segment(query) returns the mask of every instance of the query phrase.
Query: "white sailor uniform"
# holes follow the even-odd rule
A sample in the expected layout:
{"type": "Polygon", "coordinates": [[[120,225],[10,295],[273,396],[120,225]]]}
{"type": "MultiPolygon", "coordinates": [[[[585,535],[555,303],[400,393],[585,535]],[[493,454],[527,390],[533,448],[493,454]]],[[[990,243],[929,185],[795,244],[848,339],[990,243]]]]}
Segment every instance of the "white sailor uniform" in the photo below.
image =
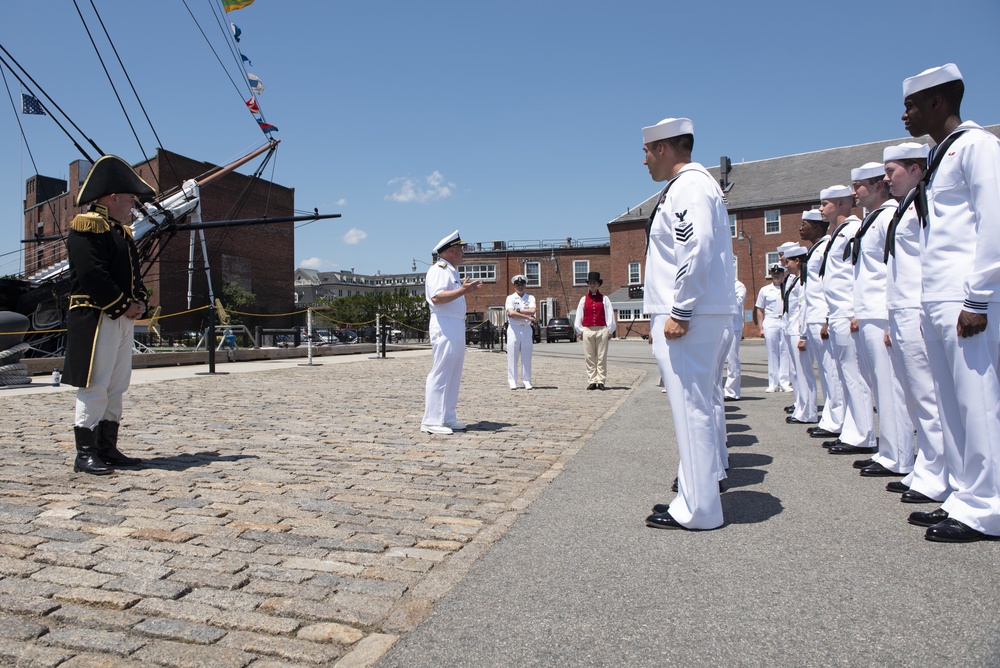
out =
{"type": "Polygon", "coordinates": [[[945,453],[957,487],[941,506],[951,518],[987,535],[1000,536],[1000,340],[1000,140],[968,120],[954,131],[966,131],[954,141],[932,176],[927,191],[928,219],[921,231],[921,251],[923,326],[943,428],[945,453]],[[986,331],[967,338],[959,338],[955,328],[962,310],[988,316],[986,331]]]}
{"type": "Polygon", "coordinates": [[[812,369],[804,367],[809,359],[804,351],[799,351],[797,346],[801,336],[804,308],[804,296],[800,276],[790,276],[784,285],[783,310],[784,337],[791,356],[794,372],[792,376],[794,399],[792,417],[802,422],[817,422],[816,390],[812,369]]]}
{"type": "Polygon", "coordinates": [[[747,292],[745,285],[737,279],[735,285],[736,314],[733,318],[732,328],[733,332],[733,337],[727,352],[726,361],[726,379],[724,393],[725,398],[736,399],[741,398],[741,374],[740,347],[743,331],[743,308],[747,292]]]}
{"type": "Polygon", "coordinates": [[[886,303],[886,266],[884,260],[886,231],[898,205],[895,199],[890,199],[866,216],[855,242],[857,260],[855,264],[854,299],[855,316],[859,324],[858,351],[869,371],[870,387],[878,414],[878,453],[872,457],[873,461],[893,472],[907,474],[913,470],[914,452],[913,426],[906,408],[906,397],[885,342],[885,334],[888,329],[888,311],[886,303]]]}
{"type": "Polygon", "coordinates": [[[827,320],[828,310],[822,280],[819,274],[825,251],[831,238],[826,235],[813,244],[806,256],[803,269],[804,275],[803,285],[804,299],[803,328],[806,345],[806,360],[803,366],[806,371],[806,382],[814,384],[812,370],[815,364],[818,371],[824,402],[824,407],[817,427],[835,433],[840,433],[843,425],[845,408],[840,377],[833,356],[830,340],[821,338],[821,329],[827,320]]]}
{"type": "Polygon", "coordinates": [[[650,222],[643,311],[651,316],[652,347],[671,406],[679,454],[678,494],[670,504],[668,513],[675,521],[689,529],[710,529],[722,525],[723,517],[718,482],[725,474],[721,467],[719,436],[715,417],[716,387],[722,380],[717,375],[726,333],[736,312],[730,228],[723,195],[713,177],[698,163],[687,163],[669,183],[650,222]],[[667,341],[663,331],[667,319],[689,322],[686,335],[667,341]]]}
{"type": "Polygon", "coordinates": [[[847,445],[866,448],[875,447],[875,439],[871,393],[867,380],[868,370],[861,365],[858,354],[857,338],[850,328],[854,313],[854,271],[849,257],[844,260],[844,252],[849,240],[856,234],[861,224],[859,218],[851,215],[833,231],[826,255],[823,287],[828,309],[828,331],[834,356],[841,381],[841,387],[845,403],[845,415],[840,440],[847,445]]]}
{"type": "MultiPolygon", "coordinates": [[[[517,386],[519,359],[520,357],[521,375],[522,381],[526,389],[532,389],[532,371],[533,329],[529,320],[522,318],[508,316],[507,341],[508,351],[508,386],[514,390],[517,386]]],[[[508,313],[512,309],[516,311],[536,309],[536,299],[526,292],[522,297],[516,291],[506,298],[505,309],[508,313]]]]}
{"type": "Polygon", "coordinates": [[[433,357],[433,364],[426,381],[425,394],[425,410],[422,425],[445,426],[457,423],[457,404],[465,351],[465,327],[466,301],[464,295],[444,304],[435,305],[431,298],[441,292],[459,289],[462,283],[456,268],[441,258],[427,272],[425,283],[425,294],[430,310],[429,334],[433,357]]]}
{"type": "Polygon", "coordinates": [[[782,316],[783,302],[780,288],[772,284],[768,284],[761,288],[757,296],[755,307],[764,311],[764,319],[760,326],[765,340],[768,364],[768,383],[767,392],[773,392],[784,391],[783,382],[787,382],[788,374],[787,363],[788,357],[785,353],[784,336],[784,321],[782,316]]]}

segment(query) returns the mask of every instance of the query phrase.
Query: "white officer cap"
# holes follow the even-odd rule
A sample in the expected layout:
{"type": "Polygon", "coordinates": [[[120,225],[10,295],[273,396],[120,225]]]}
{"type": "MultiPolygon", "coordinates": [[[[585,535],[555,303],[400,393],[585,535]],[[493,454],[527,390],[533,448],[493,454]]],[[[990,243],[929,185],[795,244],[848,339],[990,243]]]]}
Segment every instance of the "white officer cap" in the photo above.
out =
{"type": "Polygon", "coordinates": [[[655,125],[642,128],[643,142],[646,144],[656,141],[686,134],[694,135],[693,122],[687,118],[667,118],[662,120],[655,125]]]}
{"type": "Polygon", "coordinates": [[[798,245],[796,242],[789,241],[781,244],[776,248],[776,252],[780,254],[785,254],[788,249],[798,245]]]}
{"type": "Polygon", "coordinates": [[[511,280],[511,284],[515,284],[519,282],[527,283],[527,281],[526,276],[522,274],[517,274],[519,275],[515,275],[511,280]]]}
{"type": "Polygon", "coordinates": [[[847,197],[853,197],[853,191],[849,186],[837,185],[821,190],[820,195],[820,201],[847,197]]]}
{"type": "Polygon", "coordinates": [[[458,230],[455,231],[439,241],[433,252],[438,253],[450,247],[460,245],[465,245],[465,242],[461,240],[460,235],[458,230]]]}
{"type": "Polygon", "coordinates": [[[883,152],[883,162],[895,161],[905,159],[920,159],[927,160],[930,150],[928,145],[916,142],[906,142],[895,146],[886,147],[883,152]]]}
{"type": "Polygon", "coordinates": [[[779,264],[775,263],[769,266],[767,278],[771,278],[771,275],[777,273],[784,273],[786,269],[779,264]]]}
{"type": "Polygon", "coordinates": [[[885,173],[884,164],[876,162],[868,162],[859,167],[851,170],[851,177],[852,181],[861,181],[878,177],[884,177],[885,173]]]}
{"type": "Polygon", "coordinates": [[[821,212],[817,209],[811,209],[803,212],[802,216],[802,220],[813,222],[823,222],[821,212]]]}
{"type": "Polygon", "coordinates": [[[917,92],[956,80],[964,80],[957,66],[953,63],[949,63],[944,65],[926,70],[917,75],[907,78],[903,82],[903,93],[905,98],[917,92]]]}
{"type": "Polygon", "coordinates": [[[807,253],[807,249],[798,244],[794,244],[792,248],[786,250],[784,254],[786,259],[789,259],[806,255],[807,253]]]}

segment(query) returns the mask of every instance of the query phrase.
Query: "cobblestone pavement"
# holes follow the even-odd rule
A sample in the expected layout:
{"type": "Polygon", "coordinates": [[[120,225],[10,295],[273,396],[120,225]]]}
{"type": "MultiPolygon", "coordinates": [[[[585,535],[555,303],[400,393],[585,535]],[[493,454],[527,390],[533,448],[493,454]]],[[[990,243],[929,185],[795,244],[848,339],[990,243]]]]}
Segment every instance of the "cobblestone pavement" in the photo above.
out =
{"type": "Polygon", "coordinates": [[[458,417],[469,423],[469,432],[444,438],[418,432],[429,357],[405,357],[227,375],[193,377],[133,385],[127,396],[120,445],[127,454],[144,458],[144,467],[101,477],[72,473],[72,392],[0,397],[5,417],[0,461],[0,664],[34,666],[370,666],[400,638],[427,617],[434,605],[504,532],[627,397],[646,371],[612,365],[606,392],[584,392],[583,360],[535,357],[536,390],[511,392],[506,387],[506,355],[470,350],[466,359],[458,417]]]}

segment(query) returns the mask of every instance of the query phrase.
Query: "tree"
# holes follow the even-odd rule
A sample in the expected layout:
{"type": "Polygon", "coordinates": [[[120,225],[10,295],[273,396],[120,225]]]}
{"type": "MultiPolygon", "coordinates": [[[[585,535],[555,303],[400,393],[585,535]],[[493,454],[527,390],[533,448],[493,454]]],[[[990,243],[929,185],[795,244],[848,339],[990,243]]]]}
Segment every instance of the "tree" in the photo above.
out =
{"type": "Polygon", "coordinates": [[[373,324],[377,314],[387,317],[407,327],[417,330],[426,330],[429,320],[429,311],[423,295],[411,296],[405,288],[399,288],[394,291],[377,292],[346,297],[324,297],[319,300],[319,304],[330,307],[328,311],[316,314],[321,320],[326,319],[331,321],[338,327],[345,326],[355,328],[362,325],[373,324]]]}
{"type": "MultiPolygon", "coordinates": [[[[256,297],[254,293],[245,290],[239,284],[232,282],[224,282],[221,289],[218,297],[226,311],[245,311],[250,307],[256,303],[256,297]]],[[[231,324],[242,324],[242,319],[238,315],[230,313],[231,324]]]]}

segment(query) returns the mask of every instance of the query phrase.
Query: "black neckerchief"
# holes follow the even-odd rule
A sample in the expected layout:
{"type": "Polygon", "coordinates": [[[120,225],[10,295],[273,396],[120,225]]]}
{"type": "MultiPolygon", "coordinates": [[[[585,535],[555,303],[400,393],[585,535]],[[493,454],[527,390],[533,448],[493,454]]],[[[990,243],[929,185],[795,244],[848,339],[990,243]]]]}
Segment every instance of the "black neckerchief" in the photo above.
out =
{"type": "MultiPolygon", "coordinates": [[[[808,276],[808,263],[813,254],[817,251],[820,243],[823,239],[822,238],[814,243],[807,252],[802,264],[803,270],[800,274],[800,281],[802,286],[805,286],[808,276]]],[[[827,240],[828,244],[830,240],[827,240]]]]}
{"type": "Polygon", "coordinates": [[[790,293],[795,288],[795,284],[799,277],[794,275],[789,277],[791,279],[786,281],[789,289],[782,291],[783,315],[788,313],[789,307],[790,293]]]}
{"type": "Polygon", "coordinates": [[[940,144],[931,149],[927,170],[917,184],[915,188],[916,193],[913,200],[921,227],[926,227],[928,220],[928,206],[926,192],[930,179],[940,164],[948,149],[961,135],[969,129],[964,129],[951,134],[940,144]]]}
{"type": "Polygon", "coordinates": [[[839,234],[844,227],[849,223],[849,219],[843,222],[835,229],[827,246],[824,252],[823,260],[819,272],[819,277],[823,277],[825,274],[825,270],[827,266],[827,263],[833,241],[839,234]]]}
{"type": "Polygon", "coordinates": [[[858,232],[848,242],[843,254],[843,260],[847,260],[849,256],[853,265],[857,264],[860,254],[862,238],[875,221],[879,213],[886,208],[885,203],[871,212],[864,218],[858,232]]]}
{"type": "Polygon", "coordinates": [[[917,194],[916,188],[912,188],[899,204],[894,214],[887,227],[883,259],[887,263],[890,255],[895,256],[895,235],[897,227],[905,213],[912,203],[917,194]]]}

